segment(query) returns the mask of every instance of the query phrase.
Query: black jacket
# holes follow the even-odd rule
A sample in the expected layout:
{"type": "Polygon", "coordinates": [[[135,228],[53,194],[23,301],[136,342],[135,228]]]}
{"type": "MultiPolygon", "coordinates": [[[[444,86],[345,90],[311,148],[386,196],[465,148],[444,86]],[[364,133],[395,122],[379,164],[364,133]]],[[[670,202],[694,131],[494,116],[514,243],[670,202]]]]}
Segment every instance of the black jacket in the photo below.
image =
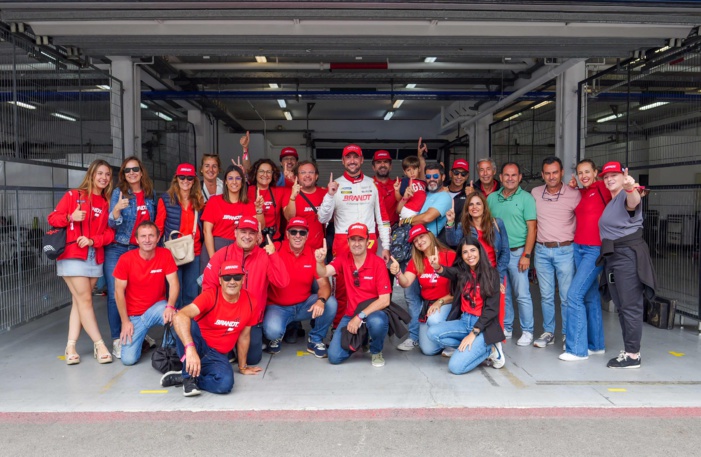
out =
{"type": "MultiPolygon", "coordinates": [[[[395,335],[399,338],[403,337],[409,332],[405,324],[410,323],[411,317],[407,311],[392,301],[388,307],[380,311],[385,313],[388,317],[389,326],[388,333],[389,336],[395,335]]],[[[355,352],[362,347],[367,335],[367,325],[361,325],[356,334],[351,334],[345,326],[341,330],[341,344],[342,348],[351,352],[355,352]]],[[[359,313],[376,300],[376,298],[361,302],[357,307],[354,316],[359,313]]]]}
{"type": "MultiPolygon", "coordinates": [[[[637,274],[640,281],[644,287],[644,295],[650,300],[654,299],[657,286],[655,270],[651,260],[648,247],[643,238],[643,230],[639,230],[634,233],[616,240],[602,239],[601,255],[597,260],[596,265],[599,266],[605,263],[607,258],[615,254],[616,250],[622,248],[629,248],[633,250],[636,256],[637,274]]],[[[608,301],[612,299],[608,288],[608,279],[605,274],[601,274],[599,284],[599,289],[604,299],[608,301]]]]}

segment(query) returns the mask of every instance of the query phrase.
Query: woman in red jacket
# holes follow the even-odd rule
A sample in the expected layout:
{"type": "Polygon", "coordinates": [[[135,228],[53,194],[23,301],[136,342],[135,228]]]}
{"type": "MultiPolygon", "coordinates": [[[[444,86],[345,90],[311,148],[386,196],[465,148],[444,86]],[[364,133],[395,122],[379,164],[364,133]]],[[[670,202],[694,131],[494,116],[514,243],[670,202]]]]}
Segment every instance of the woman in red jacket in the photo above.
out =
{"type": "Polygon", "coordinates": [[[65,279],[72,296],[72,306],[70,314],[67,346],[65,352],[65,360],[68,365],[79,364],[80,357],[76,350],[76,344],[82,326],[94,343],[93,355],[99,363],[112,363],[112,357],[101,336],[94,311],[92,299],[92,290],[102,273],[102,264],[104,260],[104,246],[112,242],[115,232],[108,226],[109,206],[109,197],[112,187],[112,171],[109,163],[103,160],[97,160],[91,163],[82,182],[77,189],[69,190],[59,202],[54,211],[49,214],[48,221],[52,227],[66,227],[66,249],[57,260],[57,274],[65,279]]]}

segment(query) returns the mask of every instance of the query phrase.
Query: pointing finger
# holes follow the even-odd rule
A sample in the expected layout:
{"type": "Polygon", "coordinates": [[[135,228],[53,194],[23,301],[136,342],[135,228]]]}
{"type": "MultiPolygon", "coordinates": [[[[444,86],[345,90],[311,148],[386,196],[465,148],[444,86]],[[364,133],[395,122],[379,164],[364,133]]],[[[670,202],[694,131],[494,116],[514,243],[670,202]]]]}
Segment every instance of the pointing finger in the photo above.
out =
{"type": "Polygon", "coordinates": [[[323,249],[326,250],[327,248],[327,243],[325,238],[323,241],[323,249]]]}
{"type": "Polygon", "coordinates": [[[439,254],[438,251],[437,247],[434,247],[434,254],[437,258],[439,254]]]}
{"type": "Polygon", "coordinates": [[[294,185],[298,185],[298,179],[299,178],[295,177],[294,185]]]}
{"type": "Polygon", "coordinates": [[[628,168],[624,168],[623,170],[625,178],[626,177],[629,175],[628,172],[628,168]]]}
{"type": "Polygon", "coordinates": [[[329,183],[330,185],[333,181],[333,174],[331,171],[330,176],[329,183]]]}
{"type": "Polygon", "coordinates": [[[472,179],[470,182],[470,187],[473,188],[474,186],[474,182],[472,179]]]}
{"type": "Polygon", "coordinates": [[[271,239],[269,234],[267,235],[266,236],[268,244],[272,245],[273,243],[271,239]]]}

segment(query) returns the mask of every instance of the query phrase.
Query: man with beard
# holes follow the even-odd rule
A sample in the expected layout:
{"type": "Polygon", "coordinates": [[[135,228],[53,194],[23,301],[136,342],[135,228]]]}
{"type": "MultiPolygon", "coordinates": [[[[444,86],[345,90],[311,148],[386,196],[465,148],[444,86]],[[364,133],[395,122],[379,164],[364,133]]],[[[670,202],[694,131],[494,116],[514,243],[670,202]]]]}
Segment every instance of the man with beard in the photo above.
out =
{"type": "Polygon", "coordinates": [[[389,178],[392,166],[391,154],[385,150],[379,150],[374,153],[372,165],[375,174],[373,180],[379,192],[380,200],[389,219],[390,225],[394,225],[398,222],[399,218],[397,211],[397,207],[398,203],[395,197],[394,181],[389,178]]]}
{"type": "Polygon", "coordinates": [[[288,221],[294,218],[302,218],[306,220],[309,227],[308,239],[306,244],[313,250],[319,249],[322,245],[324,237],[324,227],[319,221],[317,214],[327,190],[316,185],[319,175],[317,166],[314,162],[305,160],[298,163],[295,172],[295,181],[292,187],[290,197],[288,203],[285,207],[284,212],[285,217],[288,221]]]}

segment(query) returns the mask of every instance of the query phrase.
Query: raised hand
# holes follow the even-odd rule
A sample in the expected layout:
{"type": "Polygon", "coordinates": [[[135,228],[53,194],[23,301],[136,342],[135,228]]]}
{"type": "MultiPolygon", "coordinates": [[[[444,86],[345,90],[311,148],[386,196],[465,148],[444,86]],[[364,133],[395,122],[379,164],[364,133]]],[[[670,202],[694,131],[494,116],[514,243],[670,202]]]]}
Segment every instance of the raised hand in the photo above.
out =
{"type": "Polygon", "coordinates": [[[435,247],[434,250],[434,254],[430,256],[429,257],[429,262],[432,268],[436,271],[440,270],[441,266],[439,262],[439,253],[437,247],[435,247]]]}
{"type": "Polygon", "coordinates": [[[338,189],[339,185],[338,183],[333,180],[333,173],[330,173],[330,177],[328,186],[327,187],[327,193],[332,196],[334,196],[338,189]]]}
{"type": "Polygon", "coordinates": [[[401,184],[400,178],[398,177],[397,177],[395,182],[393,185],[394,189],[396,192],[400,192],[401,184]]]}
{"type": "Polygon", "coordinates": [[[276,250],[272,240],[269,234],[266,237],[267,243],[264,248],[267,254],[271,255],[276,252],[276,250]]]}
{"type": "Polygon", "coordinates": [[[327,244],[325,239],[324,238],[322,248],[315,250],[315,258],[318,264],[319,263],[324,263],[327,255],[327,244]]]}
{"type": "Polygon", "coordinates": [[[573,175],[572,173],[570,181],[568,182],[568,186],[574,189],[576,189],[578,186],[577,180],[574,173],[573,175]]]}
{"type": "Polygon", "coordinates": [[[391,274],[396,275],[400,272],[400,266],[397,260],[392,256],[390,258],[390,264],[389,269],[391,274]]]}
{"type": "Polygon", "coordinates": [[[256,199],[254,203],[255,206],[257,211],[260,210],[262,211],[263,206],[265,202],[261,194],[260,196],[260,191],[256,186],[256,199]]]}
{"type": "Polygon", "coordinates": [[[415,193],[413,183],[413,179],[410,179],[409,185],[408,186],[405,190],[403,197],[406,200],[410,199],[414,194],[415,193]]]}
{"type": "Polygon", "coordinates": [[[624,178],[623,185],[624,190],[628,191],[629,192],[639,186],[635,181],[633,177],[628,174],[628,168],[624,168],[623,171],[624,178]]]}
{"type": "Polygon", "coordinates": [[[475,181],[471,180],[469,185],[469,189],[470,190],[466,189],[466,193],[468,194],[474,192],[475,190],[474,186],[474,182],[475,181]]]}
{"type": "Polygon", "coordinates": [[[426,144],[422,142],[422,137],[420,137],[418,141],[417,151],[417,155],[420,157],[427,154],[428,150],[427,146],[426,144]]]}
{"type": "Polygon", "coordinates": [[[77,221],[79,222],[85,220],[86,215],[87,211],[82,211],[79,203],[78,202],[77,207],[74,211],[71,216],[73,221],[77,221]]]}
{"type": "Polygon", "coordinates": [[[250,141],[250,133],[248,130],[245,135],[240,138],[240,144],[244,150],[245,151],[247,151],[249,147],[250,141]]]}
{"type": "Polygon", "coordinates": [[[232,158],[231,160],[232,164],[238,167],[243,169],[243,165],[241,160],[241,156],[237,156],[237,160],[236,161],[232,158]]]}
{"type": "Polygon", "coordinates": [[[296,176],[294,179],[294,183],[291,189],[291,193],[290,198],[292,200],[296,198],[299,194],[301,190],[301,186],[298,182],[298,178],[296,176]]]}
{"type": "Polygon", "coordinates": [[[128,207],[129,201],[130,200],[123,197],[123,194],[120,190],[119,198],[115,206],[115,210],[116,210],[121,213],[122,210],[128,207]]]}
{"type": "Polygon", "coordinates": [[[447,211],[445,215],[447,224],[452,225],[455,220],[454,200],[451,200],[451,209],[447,211]]]}

